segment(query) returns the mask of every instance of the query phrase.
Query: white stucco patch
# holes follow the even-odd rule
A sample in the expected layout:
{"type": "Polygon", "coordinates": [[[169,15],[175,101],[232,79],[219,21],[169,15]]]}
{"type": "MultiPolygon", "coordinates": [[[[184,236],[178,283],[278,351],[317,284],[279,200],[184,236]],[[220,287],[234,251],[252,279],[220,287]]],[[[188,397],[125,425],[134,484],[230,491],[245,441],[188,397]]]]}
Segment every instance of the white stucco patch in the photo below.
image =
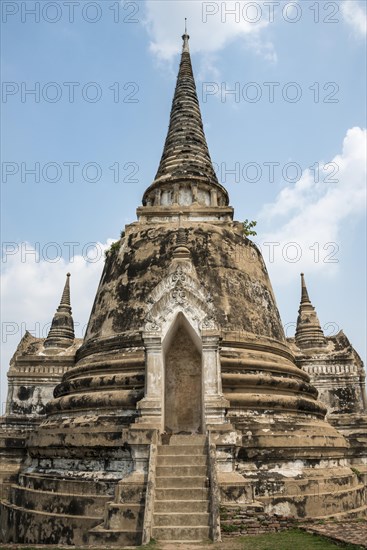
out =
{"type": "Polygon", "coordinates": [[[294,462],[285,463],[270,470],[268,471],[271,472],[278,473],[284,476],[285,477],[294,477],[303,473],[303,470],[305,466],[303,462],[300,460],[298,460],[294,462]]]}
{"type": "Polygon", "coordinates": [[[291,516],[292,514],[291,507],[289,503],[287,502],[283,502],[277,504],[273,506],[266,507],[265,510],[268,513],[272,514],[276,514],[284,516],[291,516]]]}

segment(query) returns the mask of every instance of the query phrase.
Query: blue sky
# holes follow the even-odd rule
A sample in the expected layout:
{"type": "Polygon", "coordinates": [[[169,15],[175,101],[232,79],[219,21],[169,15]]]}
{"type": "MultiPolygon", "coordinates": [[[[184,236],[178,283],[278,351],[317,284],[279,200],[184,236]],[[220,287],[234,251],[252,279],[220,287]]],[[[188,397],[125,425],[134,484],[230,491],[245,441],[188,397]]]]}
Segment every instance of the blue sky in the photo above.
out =
{"type": "Polygon", "coordinates": [[[99,2],[2,2],[2,96],[1,100],[2,164],[2,332],[1,401],[6,397],[6,373],[9,361],[26,327],[37,336],[45,336],[62,291],[66,271],[71,271],[72,301],[78,337],[87,321],[103,265],[103,250],[116,238],[127,223],[133,222],[145,188],[152,182],[157,169],[167,129],[178,64],[184,20],[187,16],[192,58],[207,139],[211,155],[218,168],[218,177],[228,189],[237,220],[254,219],[258,221],[256,242],[261,246],[287,333],[293,335],[300,294],[299,273],[304,270],[312,302],[328,335],[342,328],[365,360],[366,321],[365,162],[366,91],[365,54],[366,39],[365,2],[351,0],[331,2],[231,2],[172,1],[122,2],[106,0],[99,2]]]}

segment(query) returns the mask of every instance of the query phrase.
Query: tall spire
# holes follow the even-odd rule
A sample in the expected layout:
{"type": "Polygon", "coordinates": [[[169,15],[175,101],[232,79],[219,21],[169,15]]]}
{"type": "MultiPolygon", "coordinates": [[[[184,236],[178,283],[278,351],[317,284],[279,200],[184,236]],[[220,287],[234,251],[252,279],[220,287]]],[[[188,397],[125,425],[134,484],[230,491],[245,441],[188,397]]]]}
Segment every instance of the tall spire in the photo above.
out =
{"type": "Polygon", "coordinates": [[[326,342],[324,334],[321,328],[319,320],[315,309],[312,305],[310,300],[305,281],[304,274],[301,272],[301,301],[298,314],[297,325],[295,337],[296,342],[299,348],[303,349],[310,348],[314,348],[318,349],[326,346],[326,342]]]}
{"type": "Polygon", "coordinates": [[[154,182],[168,178],[177,177],[198,176],[205,177],[209,182],[217,184],[218,182],[212,163],[205,137],[189,50],[189,36],[186,29],[182,37],[183,43],[181,60],[177,82],[171,110],[169,129],[159,167],[154,182]]]}
{"type": "Polygon", "coordinates": [[[227,207],[229,202],[227,191],[219,183],[211,159],[206,141],[190,56],[189,45],[189,36],[187,32],[187,24],[185,19],[185,32],[182,37],[183,43],[181,59],[171,111],[168,132],[158,170],[152,185],[146,191],[143,198],[143,206],[172,206],[176,205],[214,207],[227,207]]]}
{"type": "Polygon", "coordinates": [[[66,280],[59,307],[58,308],[53,318],[50,330],[44,344],[45,348],[66,348],[72,345],[75,337],[70,298],[70,273],[67,273],[66,280]]]}
{"type": "Polygon", "coordinates": [[[306,285],[304,275],[305,274],[301,273],[301,303],[303,303],[310,302],[310,301],[306,285]]]}

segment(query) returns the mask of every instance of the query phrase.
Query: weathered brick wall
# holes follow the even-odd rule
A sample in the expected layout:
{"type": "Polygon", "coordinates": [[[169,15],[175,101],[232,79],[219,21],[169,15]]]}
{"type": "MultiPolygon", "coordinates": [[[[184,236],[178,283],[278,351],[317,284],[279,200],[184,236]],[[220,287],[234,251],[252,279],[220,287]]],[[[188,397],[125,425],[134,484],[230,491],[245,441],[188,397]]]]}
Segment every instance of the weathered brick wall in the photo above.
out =
{"type": "Polygon", "coordinates": [[[294,518],[276,514],[270,515],[256,509],[244,508],[229,506],[231,507],[221,507],[221,528],[222,536],[236,536],[252,534],[272,533],[293,528],[298,521],[294,518]]]}

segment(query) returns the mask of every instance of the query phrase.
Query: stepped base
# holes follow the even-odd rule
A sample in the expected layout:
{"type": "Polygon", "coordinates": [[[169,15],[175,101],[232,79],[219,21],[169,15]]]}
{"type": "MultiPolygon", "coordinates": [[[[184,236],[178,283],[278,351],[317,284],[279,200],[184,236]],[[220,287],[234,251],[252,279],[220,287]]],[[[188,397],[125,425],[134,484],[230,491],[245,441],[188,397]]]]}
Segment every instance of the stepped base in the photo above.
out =
{"type": "Polygon", "coordinates": [[[1,529],[4,538],[3,542],[10,543],[39,544],[41,540],[43,544],[84,545],[87,541],[87,537],[88,531],[103,521],[101,517],[93,517],[58,514],[26,509],[4,501],[0,505],[1,529]]]}

